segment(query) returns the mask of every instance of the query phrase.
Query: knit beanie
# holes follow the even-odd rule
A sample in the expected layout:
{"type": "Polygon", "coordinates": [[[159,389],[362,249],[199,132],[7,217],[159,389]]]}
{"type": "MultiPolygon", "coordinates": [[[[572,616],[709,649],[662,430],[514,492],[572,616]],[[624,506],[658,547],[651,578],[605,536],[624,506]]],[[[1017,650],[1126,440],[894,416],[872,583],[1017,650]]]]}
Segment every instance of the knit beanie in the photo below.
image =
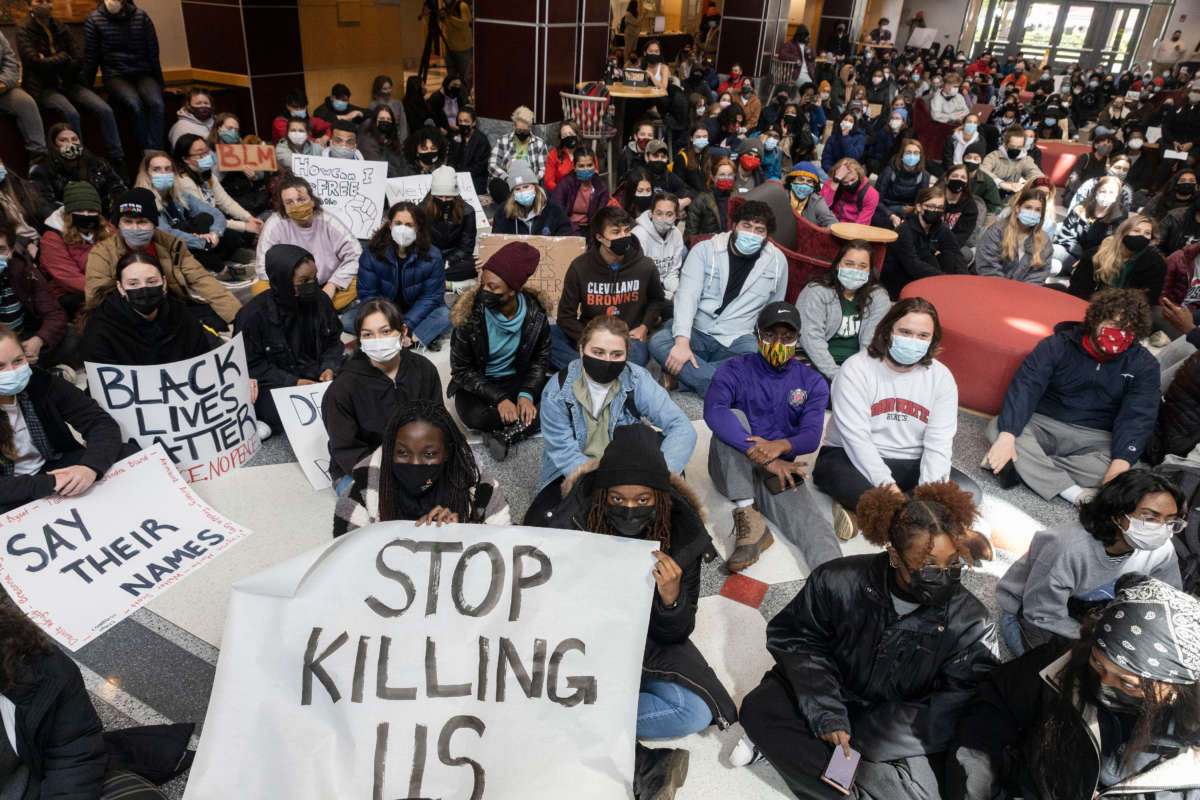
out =
{"type": "Polygon", "coordinates": [[[511,162],[508,172],[508,185],[510,190],[515,190],[517,186],[528,184],[539,184],[539,180],[528,162],[522,159],[516,159],[511,162]]]}
{"type": "Polygon", "coordinates": [[[84,181],[76,181],[70,183],[65,187],[63,195],[64,212],[69,214],[80,211],[88,211],[101,212],[101,201],[98,192],[91,183],[84,181]]]}
{"type": "Polygon", "coordinates": [[[455,169],[446,165],[433,170],[430,193],[437,197],[456,197],[460,195],[455,169]]]}
{"type": "Polygon", "coordinates": [[[614,431],[612,438],[601,457],[599,465],[593,474],[593,487],[604,488],[619,485],[638,485],[666,491],[670,489],[670,473],[662,453],[657,433],[645,424],[639,423],[617,427],[614,431]]]}
{"type": "Polygon", "coordinates": [[[137,187],[127,191],[118,200],[113,209],[113,215],[114,221],[122,216],[143,218],[157,223],[158,215],[156,201],[153,192],[147,188],[137,187]]]}
{"type": "Polygon", "coordinates": [[[516,241],[502,246],[482,267],[498,275],[513,291],[519,291],[536,270],[540,260],[540,253],[536,248],[524,242],[516,241]]]}
{"type": "Polygon", "coordinates": [[[812,162],[804,161],[795,164],[793,170],[787,174],[787,178],[800,177],[805,177],[810,179],[819,186],[821,182],[816,167],[812,162]]]}

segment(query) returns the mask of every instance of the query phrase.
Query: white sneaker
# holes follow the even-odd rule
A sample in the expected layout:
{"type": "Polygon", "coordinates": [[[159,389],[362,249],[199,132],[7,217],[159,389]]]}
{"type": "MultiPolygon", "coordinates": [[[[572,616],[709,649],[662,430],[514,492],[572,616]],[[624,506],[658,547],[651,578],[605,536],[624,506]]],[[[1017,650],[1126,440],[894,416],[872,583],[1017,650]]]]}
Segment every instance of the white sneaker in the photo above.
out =
{"type": "Polygon", "coordinates": [[[272,429],[268,424],[261,420],[257,420],[256,423],[257,432],[261,441],[265,441],[271,437],[273,433],[272,429]]]}
{"type": "Polygon", "coordinates": [[[763,755],[750,739],[747,735],[743,735],[735,747],[731,752],[729,757],[731,766],[736,767],[745,767],[763,759],[763,755]]]}
{"type": "Polygon", "coordinates": [[[1095,488],[1084,488],[1076,498],[1073,504],[1077,507],[1080,507],[1092,501],[1099,493],[1099,489],[1095,488]]]}

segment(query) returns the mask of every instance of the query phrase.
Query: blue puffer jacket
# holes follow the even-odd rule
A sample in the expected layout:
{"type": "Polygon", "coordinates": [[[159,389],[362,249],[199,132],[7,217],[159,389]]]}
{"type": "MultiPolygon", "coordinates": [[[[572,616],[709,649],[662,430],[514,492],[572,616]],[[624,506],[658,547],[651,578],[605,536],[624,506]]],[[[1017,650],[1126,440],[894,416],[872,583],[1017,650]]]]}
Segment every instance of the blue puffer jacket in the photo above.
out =
{"type": "Polygon", "coordinates": [[[160,85],[164,83],[159,58],[159,45],[154,25],[148,13],[136,7],[133,0],[128,0],[117,15],[110,14],[102,3],[86,17],[84,25],[84,56],[80,76],[82,85],[88,87],[93,85],[97,68],[101,69],[104,78],[137,75],[149,75],[157,80],[160,85]]]}
{"type": "Polygon", "coordinates": [[[360,255],[357,288],[358,299],[363,302],[378,297],[396,301],[404,314],[405,322],[410,329],[414,328],[439,306],[444,305],[445,277],[444,257],[437,247],[431,245],[427,253],[422,254],[415,250],[410,252],[403,265],[399,264],[395,246],[388,245],[385,258],[379,258],[366,247],[360,255]]]}
{"type": "Polygon", "coordinates": [[[862,163],[867,141],[867,133],[856,127],[848,134],[843,135],[837,130],[829,137],[822,153],[821,162],[822,168],[828,171],[842,158],[851,158],[862,163]]]}

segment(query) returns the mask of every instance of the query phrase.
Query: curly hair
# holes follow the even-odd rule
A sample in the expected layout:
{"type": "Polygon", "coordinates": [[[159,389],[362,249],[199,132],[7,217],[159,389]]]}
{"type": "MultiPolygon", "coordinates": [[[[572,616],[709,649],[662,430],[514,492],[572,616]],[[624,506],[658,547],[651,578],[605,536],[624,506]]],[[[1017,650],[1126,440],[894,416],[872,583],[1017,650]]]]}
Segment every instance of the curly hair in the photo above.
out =
{"type": "Polygon", "coordinates": [[[891,545],[899,554],[907,554],[915,542],[922,541],[925,555],[932,549],[933,539],[938,535],[948,536],[964,559],[970,561],[971,557],[965,543],[965,537],[977,514],[977,508],[971,495],[951,480],[919,485],[913,491],[911,498],[885,487],[870,489],[861,496],[856,509],[858,520],[865,540],[878,546],[891,545]]]}
{"type": "Polygon", "coordinates": [[[1098,331],[1101,322],[1111,320],[1116,321],[1132,332],[1138,340],[1150,335],[1152,325],[1150,309],[1144,291],[1137,289],[1106,289],[1093,294],[1082,323],[1084,334],[1094,336],[1098,331]]]}
{"type": "Polygon", "coordinates": [[[25,661],[29,656],[50,653],[54,648],[50,641],[33,622],[5,596],[0,602],[0,642],[4,643],[0,651],[0,692],[8,692],[20,683],[25,661]]]}
{"type": "Polygon", "coordinates": [[[416,233],[416,238],[411,248],[423,257],[427,256],[432,244],[428,218],[422,207],[410,201],[400,201],[388,209],[384,221],[372,236],[367,245],[367,250],[380,260],[385,260],[396,246],[391,233],[396,215],[402,211],[408,212],[414,222],[416,233]]]}
{"type": "Polygon", "coordinates": [[[322,212],[322,205],[320,199],[314,192],[310,184],[305,178],[297,176],[289,170],[283,169],[280,173],[280,179],[272,196],[272,205],[277,213],[286,216],[282,195],[284,191],[291,189],[304,189],[313,205],[314,215],[322,212]]]}
{"type": "MultiPolygon", "coordinates": [[[[644,536],[646,540],[659,542],[661,550],[665,553],[669,551],[672,515],[672,502],[669,492],[658,489],[652,489],[656,512],[655,518],[644,536]]],[[[586,520],[587,530],[595,533],[616,534],[609,524],[604,509],[608,505],[607,496],[608,487],[603,487],[594,492],[588,511],[586,520]]]]}

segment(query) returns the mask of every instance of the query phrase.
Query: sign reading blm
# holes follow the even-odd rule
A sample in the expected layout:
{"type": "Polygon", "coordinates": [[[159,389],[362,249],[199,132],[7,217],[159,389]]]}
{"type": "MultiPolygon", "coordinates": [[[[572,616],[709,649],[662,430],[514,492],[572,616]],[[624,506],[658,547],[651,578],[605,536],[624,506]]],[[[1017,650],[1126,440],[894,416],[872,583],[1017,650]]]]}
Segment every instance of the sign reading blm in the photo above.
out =
{"type": "Polygon", "coordinates": [[[246,463],[260,449],[243,339],[240,335],[229,342],[201,356],[164,365],[134,366],[86,363],[89,385],[93,398],[117,420],[125,440],[135,440],[143,449],[159,443],[188,482],[210,480],[246,463]]]}
{"type": "Polygon", "coordinates": [[[386,186],[387,164],[383,162],[343,159],[318,156],[293,155],[293,171],[294,175],[307,179],[324,210],[337,216],[358,239],[369,239],[382,222],[386,186]]]}
{"type": "Polygon", "coordinates": [[[652,592],[653,541],[577,532],[462,524],[420,528],[407,521],[371,525],[234,585],[205,726],[184,800],[226,800],[232,797],[302,800],[389,800],[393,798],[625,800],[632,785],[637,701],[652,592]]]}

